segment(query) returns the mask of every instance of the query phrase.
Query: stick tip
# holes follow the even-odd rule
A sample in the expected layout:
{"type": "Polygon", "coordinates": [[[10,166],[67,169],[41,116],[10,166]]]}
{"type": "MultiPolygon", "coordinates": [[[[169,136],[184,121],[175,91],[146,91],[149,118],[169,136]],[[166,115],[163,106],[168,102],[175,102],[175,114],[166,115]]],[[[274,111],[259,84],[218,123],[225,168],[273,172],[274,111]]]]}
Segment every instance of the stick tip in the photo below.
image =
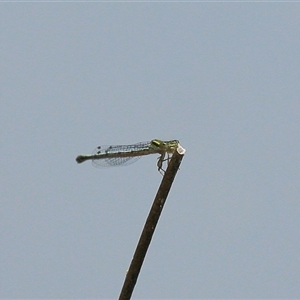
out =
{"type": "Polygon", "coordinates": [[[177,151],[180,155],[184,155],[186,151],[180,144],[178,144],[177,151]]]}

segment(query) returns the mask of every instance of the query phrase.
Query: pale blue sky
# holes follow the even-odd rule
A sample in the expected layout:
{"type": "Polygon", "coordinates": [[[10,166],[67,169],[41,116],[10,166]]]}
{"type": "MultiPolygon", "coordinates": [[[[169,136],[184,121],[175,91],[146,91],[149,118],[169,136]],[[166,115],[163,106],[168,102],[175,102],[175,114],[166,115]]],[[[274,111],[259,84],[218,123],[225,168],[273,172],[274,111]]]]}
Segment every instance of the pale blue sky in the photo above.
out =
{"type": "Polygon", "coordinates": [[[96,169],[88,162],[78,166],[74,160],[78,154],[91,153],[98,144],[127,144],[154,139],[178,139],[187,151],[160,219],[133,294],[133,299],[243,299],[300,298],[299,184],[300,180],[299,144],[300,90],[300,3],[251,3],[235,2],[213,3],[117,3],[95,2],[29,3],[1,3],[1,111],[1,197],[0,298],[96,299],[117,298],[146,218],[161,179],[156,169],[156,156],[145,157],[131,166],[107,169],[96,169]]]}

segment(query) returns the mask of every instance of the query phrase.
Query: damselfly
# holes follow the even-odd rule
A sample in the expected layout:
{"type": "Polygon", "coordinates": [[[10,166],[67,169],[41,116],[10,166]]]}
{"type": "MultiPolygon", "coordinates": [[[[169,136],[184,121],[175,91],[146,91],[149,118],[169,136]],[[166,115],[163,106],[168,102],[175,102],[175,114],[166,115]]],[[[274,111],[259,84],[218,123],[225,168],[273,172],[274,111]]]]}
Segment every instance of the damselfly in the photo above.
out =
{"type": "Polygon", "coordinates": [[[91,155],[79,155],[76,159],[77,163],[81,163],[87,160],[92,160],[93,165],[97,167],[125,166],[131,164],[135,162],[142,156],[156,153],[160,155],[157,163],[158,171],[162,173],[162,171],[164,172],[163,166],[163,162],[165,161],[169,162],[170,158],[170,154],[174,153],[177,148],[179,144],[178,140],[163,141],[161,140],[155,139],[148,142],[141,142],[136,144],[128,145],[120,145],[102,146],[98,146],[91,155]]]}

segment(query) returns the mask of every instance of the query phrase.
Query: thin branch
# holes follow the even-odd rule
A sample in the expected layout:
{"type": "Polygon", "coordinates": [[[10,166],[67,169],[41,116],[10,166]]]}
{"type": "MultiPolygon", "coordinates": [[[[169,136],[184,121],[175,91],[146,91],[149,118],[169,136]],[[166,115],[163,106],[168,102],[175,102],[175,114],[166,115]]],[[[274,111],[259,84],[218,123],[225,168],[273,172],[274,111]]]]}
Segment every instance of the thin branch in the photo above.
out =
{"type": "Polygon", "coordinates": [[[130,299],[134,289],[140,271],[149,246],[161,213],[169,192],[184,155],[185,150],[179,146],[181,151],[175,151],[173,154],[163,178],[154,200],[147,219],[142,232],[127,274],[118,300],[126,300],[130,299]]]}

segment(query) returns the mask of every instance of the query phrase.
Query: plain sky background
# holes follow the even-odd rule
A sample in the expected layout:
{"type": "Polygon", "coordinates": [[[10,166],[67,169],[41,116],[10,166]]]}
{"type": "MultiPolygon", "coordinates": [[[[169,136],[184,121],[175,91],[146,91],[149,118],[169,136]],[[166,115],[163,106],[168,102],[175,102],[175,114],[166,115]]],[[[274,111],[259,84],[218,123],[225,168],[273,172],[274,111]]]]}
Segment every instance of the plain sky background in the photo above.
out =
{"type": "Polygon", "coordinates": [[[154,139],[179,139],[186,152],[157,227],[133,294],[133,299],[209,299],[300,298],[300,208],[299,204],[300,156],[299,128],[300,122],[300,3],[210,2],[187,3],[165,2],[102,2],[14,3],[0,3],[1,49],[1,135],[0,298],[7,299],[98,299],[117,298],[153,199],[162,178],[156,167],[156,155],[147,156],[127,167],[96,169],[88,161],[79,166],[74,160],[78,154],[91,153],[98,144],[128,144],[154,139]]]}

